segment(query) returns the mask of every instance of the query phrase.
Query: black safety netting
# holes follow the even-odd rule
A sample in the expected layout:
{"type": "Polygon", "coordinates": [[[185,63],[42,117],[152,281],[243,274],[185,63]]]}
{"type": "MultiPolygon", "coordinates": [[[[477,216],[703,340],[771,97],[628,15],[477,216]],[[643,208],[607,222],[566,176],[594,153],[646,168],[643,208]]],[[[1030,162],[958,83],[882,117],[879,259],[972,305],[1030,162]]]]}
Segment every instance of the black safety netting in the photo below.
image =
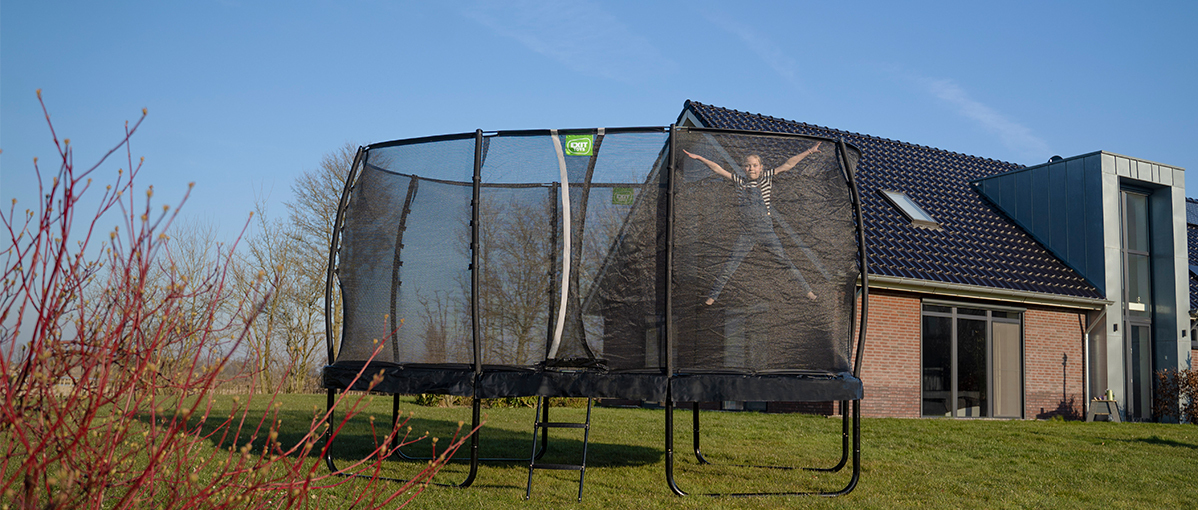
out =
{"type": "MultiPolygon", "coordinates": [[[[827,140],[675,129],[674,224],[671,246],[669,207],[669,129],[648,129],[502,132],[477,137],[473,134],[375,144],[362,152],[343,213],[334,284],[343,297],[344,324],[335,362],[325,370],[325,386],[342,389],[368,359],[385,373],[378,390],[399,393],[445,393],[502,396],[544,394],[662,399],[669,367],[677,374],[712,372],[751,374],[810,372],[835,373],[849,371],[848,350],[857,267],[853,212],[837,145],[827,140]],[[767,205],[753,202],[744,179],[746,158],[754,154],[765,168],[780,168],[798,153],[806,156],[771,179],[767,205]],[[473,225],[476,153],[478,157],[478,226],[473,225]],[[727,178],[681,149],[704,158],[730,174],[727,178]],[[674,307],[667,314],[667,285],[674,307]],[[525,374],[554,372],[541,378],[525,374]]],[[[717,397],[731,395],[725,384],[717,397]]],[[[691,385],[690,394],[708,391],[691,385]]]]}
{"type": "Polygon", "coordinates": [[[762,373],[785,371],[849,372],[849,345],[858,269],[858,257],[852,202],[837,144],[830,141],[797,137],[688,131],[677,134],[675,216],[673,250],[674,372],[728,371],[762,373]]]}

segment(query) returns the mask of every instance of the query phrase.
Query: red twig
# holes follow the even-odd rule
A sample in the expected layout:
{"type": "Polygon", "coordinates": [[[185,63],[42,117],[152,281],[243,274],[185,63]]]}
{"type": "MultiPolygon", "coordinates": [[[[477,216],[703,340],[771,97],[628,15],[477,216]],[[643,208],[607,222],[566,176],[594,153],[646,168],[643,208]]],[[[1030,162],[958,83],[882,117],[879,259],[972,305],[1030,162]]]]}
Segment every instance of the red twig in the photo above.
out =
{"type": "MultiPolygon", "coordinates": [[[[229,508],[307,505],[309,492],[333,488],[355,479],[340,476],[360,469],[377,477],[384,461],[401,447],[423,439],[400,434],[406,420],[385,433],[375,431],[375,451],[338,473],[316,474],[330,441],[316,447],[321,438],[335,438],[362,408],[364,395],[342,394],[333,408],[316,414],[302,438],[291,446],[279,442],[278,388],[259,388],[257,378],[242,372],[231,377],[250,381],[244,405],[238,402],[227,417],[213,418],[213,391],[228,379],[236,355],[245,354],[252,325],[273,293],[271,282],[258,281],[248,289],[234,289],[229,278],[236,263],[234,251],[245,230],[226,252],[219,252],[200,278],[189,280],[178,275],[166,232],[177,218],[179,207],[154,210],[152,186],[141,201],[133,185],[143,163],[133,159],[130,140],[146,116],[127,126],[123,138],[88,169],[76,173],[69,139],[59,140],[43,101],[42,105],[58,154],[58,171],[47,181],[35,159],[41,200],[19,220],[15,202],[0,219],[12,243],[1,253],[5,258],[0,286],[0,322],[14,325],[0,339],[0,498],[22,508],[138,508],[161,503],[178,508],[229,508]],[[96,210],[76,225],[80,197],[93,186],[91,177],[115,152],[124,148],[127,164],[101,194],[96,210]],[[97,249],[89,248],[114,211],[120,212],[117,224],[97,249]],[[268,406],[259,416],[251,408],[265,395],[268,406]],[[209,444],[227,445],[228,451],[221,455],[209,444]],[[334,409],[342,413],[339,423],[330,423],[334,409]]],[[[355,504],[372,494],[368,507],[389,505],[413,486],[421,490],[473,431],[460,435],[460,427],[449,447],[410,482],[378,498],[373,479],[355,504]]]]}

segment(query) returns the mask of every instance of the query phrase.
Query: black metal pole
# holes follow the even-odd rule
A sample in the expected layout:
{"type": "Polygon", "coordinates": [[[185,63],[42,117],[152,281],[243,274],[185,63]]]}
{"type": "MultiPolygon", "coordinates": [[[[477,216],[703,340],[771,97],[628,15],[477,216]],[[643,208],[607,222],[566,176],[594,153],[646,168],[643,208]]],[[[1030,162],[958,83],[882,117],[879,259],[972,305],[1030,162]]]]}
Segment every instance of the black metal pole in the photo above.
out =
{"type": "Polygon", "coordinates": [[[699,413],[700,407],[698,401],[692,403],[693,419],[693,445],[694,451],[697,461],[701,464],[710,464],[710,462],[702,455],[700,447],[700,420],[699,413]]]}
{"type": "Polygon", "coordinates": [[[466,479],[458,486],[464,488],[470,486],[476,477],[479,463],[479,448],[481,431],[479,427],[481,415],[481,400],[479,396],[479,387],[481,383],[482,369],[479,297],[481,268],[479,267],[480,255],[479,239],[480,229],[481,185],[481,174],[483,143],[483,130],[475,129],[475,151],[473,175],[471,234],[471,310],[474,359],[474,384],[472,401],[471,450],[470,470],[466,479]]]}
{"type": "Polygon", "coordinates": [[[868,258],[863,215],[859,190],[856,182],[855,167],[848,157],[847,148],[842,140],[837,140],[841,161],[845,168],[854,209],[857,220],[857,231],[862,283],[861,327],[858,332],[858,339],[854,358],[853,375],[859,379],[866,336],[869,299],[868,280],[868,258]]]}
{"type": "Polygon", "coordinates": [[[331,236],[329,254],[326,270],[325,307],[325,323],[327,358],[330,365],[335,362],[335,355],[332,320],[332,291],[340,233],[349,195],[360,163],[362,163],[366,152],[365,148],[359,147],[347,176],[341,197],[339,202],[331,236]]]}
{"type": "Polygon", "coordinates": [[[400,269],[403,265],[402,252],[404,245],[403,238],[406,231],[406,222],[411,211],[411,205],[419,186],[419,178],[413,175],[410,180],[404,203],[401,209],[400,218],[396,231],[394,253],[392,269],[389,318],[390,324],[390,329],[387,341],[391,344],[392,362],[398,363],[400,360],[398,343],[397,339],[399,324],[397,309],[400,291],[402,284],[400,269]]]}
{"type": "Polygon", "coordinates": [[[687,495],[678,486],[674,478],[673,421],[672,376],[674,372],[672,352],[673,339],[672,316],[672,293],[674,226],[675,160],[677,127],[672,123],[670,127],[669,148],[666,176],[667,192],[666,200],[667,212],[666,245],[665,310],[663,324],[664,351],[667,381],[665,408],[665,432],[666,476],[669,487],[676,495],[687,495]]]}
{"type": "Polygon", "coordinates": [[[333,419],[333,408],[335,401],[335,389],[327,389],[326,408],[329,415],[328,421],[329,426],[326,432],[325,443],[325,457],[326,465],[332,473],[337,473],[338,470],[332,457],[332,453],[333,429],[332,425],[333,419]]]}

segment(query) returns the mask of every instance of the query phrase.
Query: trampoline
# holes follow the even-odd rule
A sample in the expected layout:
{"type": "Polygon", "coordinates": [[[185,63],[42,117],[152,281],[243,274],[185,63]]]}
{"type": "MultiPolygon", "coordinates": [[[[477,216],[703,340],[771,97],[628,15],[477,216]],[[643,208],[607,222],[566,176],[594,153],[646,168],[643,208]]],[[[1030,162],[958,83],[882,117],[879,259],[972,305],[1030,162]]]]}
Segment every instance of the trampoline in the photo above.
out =
{"type": "MultiPolygon", "coordinates": [[[[664,403],[666,482],[676,494],[685,494],[673,478],[673,413],[677,402],[694,402],[694,452],[701,464],[698,403],[716,401],[841,402],[843,450],[836,472],[852,461],[852,476],[846,488],[815,494],[838,495],[852,491],[860,474],[859,402],[864,394],[859,376],[868,301],[864,240],[854,170],[861,153],[843,141],[798,135],[671,126],[667,127],[477,132],[378,143],[360,148],[341,197],[330,252],[325,304],[328,359],[322,378],[331,408],[336,392],[367,390],[396,396],[407,394],[439,394],[472,397],[472,423],[479,424],[480,399],[507,397],[583,397],[588,399],[607,398],[664,403]],[[333,338],[333,292],[340,292],[341,338],[333,338]]],[[[530,472],[548,439],[549,410],[538,405],[530,472]]],[[[484,428],[471,437],[469,474],[458,486],[469,486],[476,477],[484,428]]],[[[326,463],[336,470],[329,447],[326,463]]]]}

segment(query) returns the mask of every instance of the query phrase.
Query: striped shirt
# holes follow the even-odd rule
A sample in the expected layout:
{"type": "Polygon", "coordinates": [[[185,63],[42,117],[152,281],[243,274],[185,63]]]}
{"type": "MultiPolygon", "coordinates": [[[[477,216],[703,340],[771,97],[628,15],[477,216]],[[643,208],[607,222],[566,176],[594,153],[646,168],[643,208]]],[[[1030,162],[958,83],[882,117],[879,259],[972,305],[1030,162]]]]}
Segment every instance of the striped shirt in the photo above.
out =
{"type": "Polygon", "coordinates": [[[770,214],[772,210],[772,181],[775,173],[773,168],[763,171],[757,180],[750,180],[746,177],[738,174],[732,174],[732,180],[741,197],[742,207],[745,206],[747,201],[753,200],[756,191],[760,191],[761,198],[764,203],[766,215],[770,214]]]}

